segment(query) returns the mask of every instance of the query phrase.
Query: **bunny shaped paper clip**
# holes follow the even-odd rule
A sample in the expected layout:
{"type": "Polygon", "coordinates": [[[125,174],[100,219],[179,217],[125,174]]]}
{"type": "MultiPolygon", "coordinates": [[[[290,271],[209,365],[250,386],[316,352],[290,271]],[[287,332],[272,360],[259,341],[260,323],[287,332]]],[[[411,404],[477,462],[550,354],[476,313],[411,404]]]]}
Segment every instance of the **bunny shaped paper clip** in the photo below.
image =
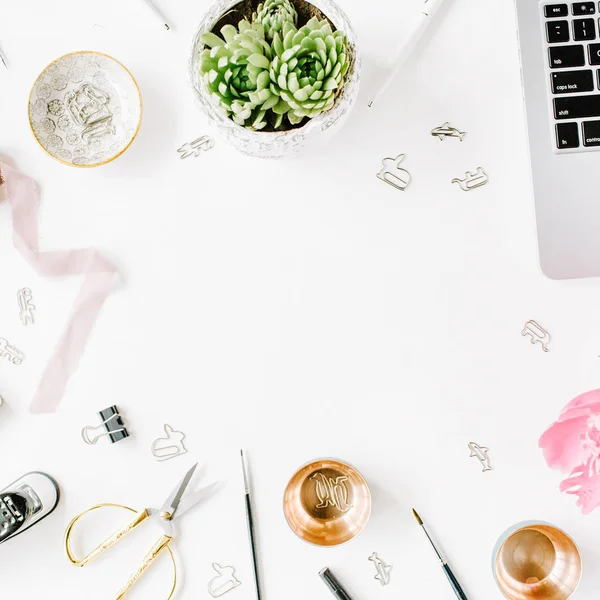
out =
{"type": "Polygon", "coordinates": [[[164,427],[166,438],[159,438],[152,443],[151,450],[153,456],[159,461],[165,461],[185,453],[188,452],[184,444],[185,434],[179,431],[175,431],[170,425],[165,424],[164,427]]]}

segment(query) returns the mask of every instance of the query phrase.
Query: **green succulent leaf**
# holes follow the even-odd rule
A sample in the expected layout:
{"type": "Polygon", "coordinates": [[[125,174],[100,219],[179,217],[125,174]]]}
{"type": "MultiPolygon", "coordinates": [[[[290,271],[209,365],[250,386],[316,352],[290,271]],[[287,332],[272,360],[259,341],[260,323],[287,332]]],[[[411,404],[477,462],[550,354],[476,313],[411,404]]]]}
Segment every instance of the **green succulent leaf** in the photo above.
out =
{"type": "Polygon", "coordinates": [[[248,57],[248,62],[253,65],[262,69],[270,69],[270,60],[265,56],[256,52],[248,57]]]}
{"type": "Polygon", "coordinates": [[[260,23],[251,23],[241,20],[237,27],[226,24],[221,30],[222,38],[213,33],[204,34],[202,38],[207,47],[200,53],[200,72],[215,104],[220,107],[237,123],[253,129],[262,129],[268,124],[265,118],[266,109],[262,106],[265,102],[272,103],[273,94],[269,88],[270,80],[270,68],[272,53],[270,44],[265,41],[264,26],[260,23]]]}
{"type": "Polygon", "coordinates": [[[205,45],[211,48],[218,46],[223,46],[226,41],[219,37],[215,34],[211,32],[207,32],[202,35],[202,40],[205,45]]]}
{"type": "Polygon", "coordinates": [[[291,0],[267,0],[259,6],[253,16],[253,22],[257,23],[261,23],[264,27],[267,39],[273,40],[276,34],[282,31],[286,24],[294,26],[297,24],[298,16],[297,12],[291,0]]]}
{"type": "Polygon", "coordinates": [[[347,50],[348,45],[346,35],[340,31],[333,32],[329,22],[314,17],[298,30],[287,24],[283,28],[282,34],[277,33],[274,37],[272,46],[273,56],[270,68],[270,89],[272,93],[279,96],[288,106],[287,113],[281,102],[274,106],[273,111],[277,114],[285,114],[290,124],[297,124],[307,117],[312,118],[331,108],[342,87],[344,77],[348,71],[347,50]]]}

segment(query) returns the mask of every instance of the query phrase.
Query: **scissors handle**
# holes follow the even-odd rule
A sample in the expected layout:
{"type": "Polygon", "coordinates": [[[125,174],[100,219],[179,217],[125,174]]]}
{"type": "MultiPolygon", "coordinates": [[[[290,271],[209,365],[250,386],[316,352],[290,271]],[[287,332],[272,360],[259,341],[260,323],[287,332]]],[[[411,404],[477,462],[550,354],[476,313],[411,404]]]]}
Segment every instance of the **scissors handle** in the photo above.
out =
{"type": "Polygon", "coordinates": [[[148,552],[139,568],[132,574],[125,585],[119,591],[115,597],[115,600],[121,600],[129,590],[152,564],[164,549],[168,547],[173,538],[169,536],[163,535],[148,552]]]}
{"type": "Polygon", "coordinates": [[[105,507],[116,507],[125,508],[119,505],[109,504],[101,504],[93,507],[81,513],[70,522],[65,534],[65,546],[67,555],[70,561],[74,564],[82,567],[99,556],[118,542],[125,536],[132,531],[150,515],[145,508],[143,511],[137,512],[131,520],[101,543],[82,559],[76,559],[71,552],[69,543],[72,529],[80,518],[86,514],[95,510],[105,507]]]}

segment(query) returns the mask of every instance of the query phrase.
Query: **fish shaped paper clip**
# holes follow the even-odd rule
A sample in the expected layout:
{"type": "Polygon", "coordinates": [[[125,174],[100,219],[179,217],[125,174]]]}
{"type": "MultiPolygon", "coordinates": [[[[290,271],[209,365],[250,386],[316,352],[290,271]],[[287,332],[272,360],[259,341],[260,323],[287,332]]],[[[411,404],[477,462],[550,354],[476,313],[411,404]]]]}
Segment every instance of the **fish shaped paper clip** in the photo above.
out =
{"type": "Polygon", "coordinates": [[[235,577],[235,569],[230,566],[221,567],[218,563],[213,563],[213,569],[217,572],[217,576],[212,579],[211,580],[208,585],[208,591],[213,598],[218,598],[241,585],[241,582],[235,577]]]}
{"type": "Polygon", "coordinates": [[[5,357],[10,362],[15,365],[20,365],[23,361],[25,357],[23,353],[19,350],[13,346],[4,338],[0,338],[0,357],[5,357]]]}
{"type": "Polygon", "coordinates": [[[19,309],[19,315],[23,325],[34,324],[34,317],[33,312],[36,308],[33,303],[32,292],[30,288],[23,288],[17,291],[17,297],[19,309]]]}
{"type": "Polygon", "coordinates": [[[400,166],[406,156],[405,154],[401,154],[394,158],[384,158],[382,161],[382,168],[377,175],[379,179],[387,183],[393,187],[401,191],[405,191],[412,181],[412,176],[408,171],[400,166]]]}
{"type": "Polygon", "coordinates": [[[160,462],[168,460],[176,457],[187,452],[187,450],[184,444],[185,434],[179,431],[176,431],[169,425],[165,423],[164,428],[167,438],[159,438],[152,443],[151,450],[153,456],[160,462]]]}
{"type": "Polygon", "coordinates": [[[458,183],[460,188],[464,191],[469,191],[483,186],[487,184],[489,180],[489,177],[482,167],[478,167],[475,172],[465,172],[465,179],[454,178],[450,183],[458,183]]]}
{"type": "Polygon", "coordinates": [[[470,457],[474,457],[478,459],[482,467],[482,472],[491,471],[492,469],[488,452],[490,450],[486,447],[481,446],[474,442],[470,442],[468,445],[470,452],[470,457]]]}
{"type": "Polygon", "coordinates": [[[389,584],[390,580],[390,574],[393,567],[392,565],[388,565],[379,557],[377,553],[373,553],[368,560],[374,563],[377,573],[374,578],[380,582],[381,586],[385,586],[389,584]]]}
{"type": "Polygon", "coordinates": [[[449,122],[445,122],[442,126],[434,128],[431,132],[431,136],[439,138],[438,139],[443,142],[445,138],[451,137],[458,138],[462,142],[467,132],[462,132],[455,128],[450,126],[449,122]]]}

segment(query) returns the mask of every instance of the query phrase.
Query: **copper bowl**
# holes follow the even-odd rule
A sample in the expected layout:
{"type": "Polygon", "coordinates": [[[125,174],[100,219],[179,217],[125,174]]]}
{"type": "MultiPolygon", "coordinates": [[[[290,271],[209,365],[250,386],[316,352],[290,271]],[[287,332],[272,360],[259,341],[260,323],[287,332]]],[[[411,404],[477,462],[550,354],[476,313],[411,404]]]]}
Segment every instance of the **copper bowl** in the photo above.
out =
{"type": "Polygon", "coordinates": [[[494,573],[498,586],[508,600],[525,600],[539,598],[546,600],[566,600],[572,596],[578,586],[582,572],[581,558],[577,546],[567,534],[554,526],[544,523],[527,523],[510,530],[500,540],[493,562],[494,573]]]}
{"type": "Polygon", "coordinates": [[[371,511],[371,495],[367,483],[360,473],[350,465],[334,459],[320,459],[301,467],[292,477],[286,489],[284,497],[284,513],[290,527],[299,537],[310,543],[322,546],[334,546],[345,543],[360,534],[368,522],[371,511]]]}

